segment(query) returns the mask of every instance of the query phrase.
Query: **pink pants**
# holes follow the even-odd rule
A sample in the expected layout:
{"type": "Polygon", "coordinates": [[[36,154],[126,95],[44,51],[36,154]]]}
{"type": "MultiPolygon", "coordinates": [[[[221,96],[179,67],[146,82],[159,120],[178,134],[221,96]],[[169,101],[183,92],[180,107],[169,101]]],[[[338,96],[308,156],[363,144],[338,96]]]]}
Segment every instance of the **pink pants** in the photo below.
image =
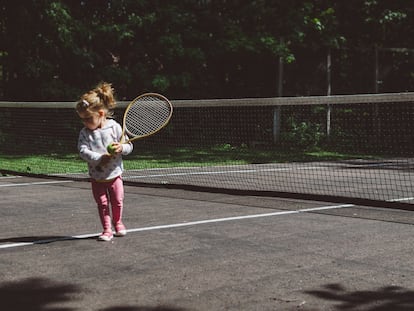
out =
{"type": "Polygon", "coordinates": [[[122,178],[120,176],[115,179],[109,182],[98,182],[92,179],[92,190],[94,198],[97,204],[100,218],[104,230],[110,230],[112,227],[112,223],[116,225],[122,222],[123,203],[124,195],[124,191],[122,178]],[[112,222],[111,221],[111,214],[109,206],[109,202],[112,210],[112,222]]]}

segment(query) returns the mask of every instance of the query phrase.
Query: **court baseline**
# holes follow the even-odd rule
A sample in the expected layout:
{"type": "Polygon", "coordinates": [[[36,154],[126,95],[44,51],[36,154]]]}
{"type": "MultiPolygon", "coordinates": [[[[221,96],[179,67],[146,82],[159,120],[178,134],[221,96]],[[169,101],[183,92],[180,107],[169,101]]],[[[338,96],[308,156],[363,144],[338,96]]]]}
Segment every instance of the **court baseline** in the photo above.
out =
{"type": "MultiPolygon", "coordinates": [[[[148,231],[157,230],[168,229],[200,225],[207,224],[241,220],[257,218],[272,217],[286,215],[296,214],[326,210],[344,208],[354,207],[356,205],[350,204],[344,204],[340,205],[324,206],[319,207],[311,208],[289,211],[281,211],[277,212],[237,216],[204,220],[195,221],[172,224],[162,225],[147,227],[139,228],[135,228],[127,230],[128,233],[148,231]]],[[[32,245],[41,244],[45,244],[54,242],[71,240],[91,238],[95,237],[99,235],[99,233],[92,234],[88,234],[55,238],[51,239],[41,240],[30,242],[26,242],[12,243],[0,245],[0,249],[13,248],[32,245]]]]}

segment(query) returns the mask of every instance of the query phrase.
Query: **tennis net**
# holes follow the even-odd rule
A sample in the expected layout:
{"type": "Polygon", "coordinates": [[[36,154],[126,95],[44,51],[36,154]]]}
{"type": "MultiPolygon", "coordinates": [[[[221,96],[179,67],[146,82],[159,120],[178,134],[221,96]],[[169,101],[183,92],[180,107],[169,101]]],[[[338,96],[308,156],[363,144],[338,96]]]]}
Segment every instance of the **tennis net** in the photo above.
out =
{"type": "MultiPolygon", "coordinates": [[[[134,153],[124,158],[125,171],[124,181],[133,184],[263,195],[295,197],[366,204],[401,205],[410,208],[414,202],[413,184],[414,178],[414,131],[412,126],[414,119],[414,93],[377,94],[332,96],[194,100],[173,100],[174,113],[169,125],[156,135],[134,142],[134,153]]],[[[74,102],[0,102],[0,171],[4,174],[26,174],[59,178],[87,179],[86,164],[79,158],[76,148],[78,135],[82,125],[74,109],[74,102]]],[[[116,119],[121,123],[126,102],[119,102],[115,114],[116,119]]]]}

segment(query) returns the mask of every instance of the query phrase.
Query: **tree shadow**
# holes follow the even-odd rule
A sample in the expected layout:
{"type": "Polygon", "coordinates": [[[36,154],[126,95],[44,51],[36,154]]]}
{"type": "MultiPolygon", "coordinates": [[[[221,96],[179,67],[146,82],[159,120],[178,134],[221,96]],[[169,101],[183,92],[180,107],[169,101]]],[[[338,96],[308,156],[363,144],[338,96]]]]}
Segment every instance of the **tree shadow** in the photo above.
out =
{"type": "Polygon", "coordinates": [[[98,310],[101,311],[184,311],[188,310],[189,309],[185,309],[179,308],[166,306],[148,307],[143,306],[139,307],[130,306],[126,306],[124,307],[121,306],[117,307],[112,307],[104,309],[98,310]]]}
{"type": "Polygon", "coordinates": [[[317,290],[310,290],[305,292],[308,294],[326,300],[337,302],[336,310],[345,310],[384,311],[410,311],[414,310],[414,291],[398,286],[387,286],[372,290],[367,290],[347,291],[345,287],[340,284],[328,284],[317,290]]]}
{"type": "Polygon", "coordinates": [[[63,307],[53,307],[52,304],[62,304],[74,300],[75,294],[79,293],[81,290],[78,286],[67,283],[58,283],[42,278],[32,278],[21,281],[3,283],[0,287],[0,298],[2,309],[18,311],[22,310],[41,311],[49,310],[58,311],[70,311],[75,309],[63,307]]]}
{"type": "MultiPolygon", "coordinates": [[[[64,304],[71,301],[75,301],[80,299],[78,295],[88,290],[76,285],[65,282],[57,282],[44,278],[31,278],[23,280],[6,282],[0,285],[0,304],[2,310],[21,311],[72,311],[79,310],[79,307],[72,308],[63,306],[64,304]]],[[[99,311],[188,311],[190,310],[180,308],[165,306],[114,306],[103,309],[99,309],[99,311]]]]}

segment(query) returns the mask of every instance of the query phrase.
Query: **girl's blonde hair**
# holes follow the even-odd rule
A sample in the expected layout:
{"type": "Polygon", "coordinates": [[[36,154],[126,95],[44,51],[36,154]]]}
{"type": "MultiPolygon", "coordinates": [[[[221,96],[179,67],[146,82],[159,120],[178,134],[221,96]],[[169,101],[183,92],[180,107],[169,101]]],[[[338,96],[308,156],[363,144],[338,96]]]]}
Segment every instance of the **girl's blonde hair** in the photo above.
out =
{"type": "Polygon", "coordinates": [[[77,113],[91,112],[90,113],[96,112],[100,110],[104,110],[107,116],[113,116],[113,110],[116,106],[116,102],[114,96],[114,90],[111,84],[106,82],[102,82],[93,89],[86,93],[82,95],[77,103],[76,108],[77,113]]]}

